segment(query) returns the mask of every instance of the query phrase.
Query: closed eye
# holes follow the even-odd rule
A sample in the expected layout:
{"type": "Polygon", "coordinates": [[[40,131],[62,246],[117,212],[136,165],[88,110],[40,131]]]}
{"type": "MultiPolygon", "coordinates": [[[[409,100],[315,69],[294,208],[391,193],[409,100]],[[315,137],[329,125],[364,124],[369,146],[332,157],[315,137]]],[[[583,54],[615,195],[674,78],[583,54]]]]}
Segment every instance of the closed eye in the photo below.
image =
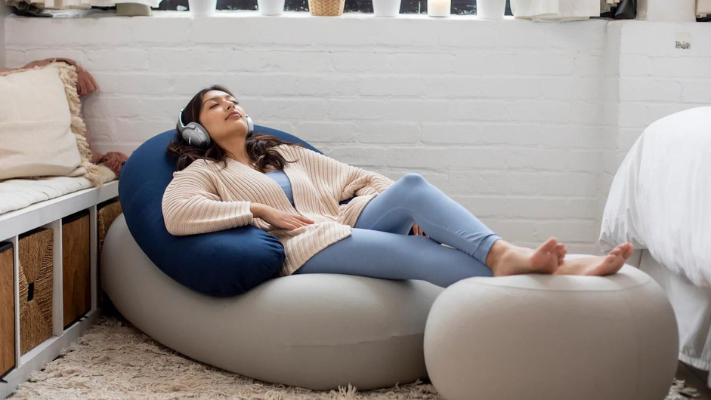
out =
{"type": "MultiPolygon", "coordinates": [[[[215,103],[213,105],[208,108],[211,109],[218,105],[219,104],[215,103]]],[[[236,105],[237,105],[240,103],[237,101],[230,101],[236,105]]]]}

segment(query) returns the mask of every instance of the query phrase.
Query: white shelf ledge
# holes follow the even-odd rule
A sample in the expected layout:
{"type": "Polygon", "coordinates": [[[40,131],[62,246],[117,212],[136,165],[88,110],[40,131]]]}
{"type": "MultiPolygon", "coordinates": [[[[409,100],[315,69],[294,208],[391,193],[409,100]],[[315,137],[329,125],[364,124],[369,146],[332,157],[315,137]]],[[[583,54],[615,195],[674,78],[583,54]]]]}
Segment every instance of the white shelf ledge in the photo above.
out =
{"type": "Polygon", "coordinates": [[[85,189],[42,202],[36,203],[22,209],[5,213],[0,215],[0,241],[8,240],[15,236],[52,222],[110,199],[118,196],[118,181],[114,180],[99,188],[95,187],[85,189]]]}

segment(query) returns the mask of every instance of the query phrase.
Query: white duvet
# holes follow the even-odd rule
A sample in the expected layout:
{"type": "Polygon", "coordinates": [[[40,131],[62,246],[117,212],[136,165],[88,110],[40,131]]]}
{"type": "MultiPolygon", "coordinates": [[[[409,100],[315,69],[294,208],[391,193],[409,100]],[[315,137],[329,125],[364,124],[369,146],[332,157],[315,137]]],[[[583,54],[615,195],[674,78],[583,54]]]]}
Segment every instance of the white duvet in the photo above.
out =
{"type": "Polygon", "coordinates": [[[646,248],[657,261],[671,270],[685,276],[697,286],[711,287],[711,107],[700,107],[679,112],[663,118],[650,125],[637,140],[623,161],[614,178],[603,214],[599,244],[604,253],[627,240],[639,248],[646,248]]]}

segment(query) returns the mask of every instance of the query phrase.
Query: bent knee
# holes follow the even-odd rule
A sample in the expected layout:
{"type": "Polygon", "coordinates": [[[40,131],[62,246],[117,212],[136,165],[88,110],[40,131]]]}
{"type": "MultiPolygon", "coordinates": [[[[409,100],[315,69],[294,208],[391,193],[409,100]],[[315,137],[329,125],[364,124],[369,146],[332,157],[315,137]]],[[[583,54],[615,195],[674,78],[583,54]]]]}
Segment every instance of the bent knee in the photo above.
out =
{"type": "Polygon", "coordinates": [[[409,185],[415,185],[422,184],[427,182],[425,178],[420,174],[419,173],[411,172],[412,173],[407,173],[401,178],[400,179],[404,184],[409,185]]]}

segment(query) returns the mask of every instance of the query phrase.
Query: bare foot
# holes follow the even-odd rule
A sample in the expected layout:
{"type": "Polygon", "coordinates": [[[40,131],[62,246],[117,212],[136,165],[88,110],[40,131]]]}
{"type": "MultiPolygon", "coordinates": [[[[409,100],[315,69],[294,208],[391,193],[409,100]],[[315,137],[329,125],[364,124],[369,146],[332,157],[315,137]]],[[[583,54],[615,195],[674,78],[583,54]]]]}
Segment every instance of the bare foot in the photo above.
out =
{"type": "Polygon", "coordinates": [[[625,243],[618,246],[614,249],[606,256],[596,256],[567,260],[553,273],[559,275],[575,275],[598,276],[604,276],[617,273],[623,266],[627,258],[630,257],[634,249],[632,243],[625,243]]]}
{"type": "Polygon", "coordinates": [[[495,277],[531,273],[550,274],[554,273],[562,263],[566,252],[565,247],[562,243],[558,243],[556,239],[552,237],[535,250],[528,248],[516,246],[501,240],[496,241],[493,246],[487,259],[487,264],[493,272],[495,277]]]}

